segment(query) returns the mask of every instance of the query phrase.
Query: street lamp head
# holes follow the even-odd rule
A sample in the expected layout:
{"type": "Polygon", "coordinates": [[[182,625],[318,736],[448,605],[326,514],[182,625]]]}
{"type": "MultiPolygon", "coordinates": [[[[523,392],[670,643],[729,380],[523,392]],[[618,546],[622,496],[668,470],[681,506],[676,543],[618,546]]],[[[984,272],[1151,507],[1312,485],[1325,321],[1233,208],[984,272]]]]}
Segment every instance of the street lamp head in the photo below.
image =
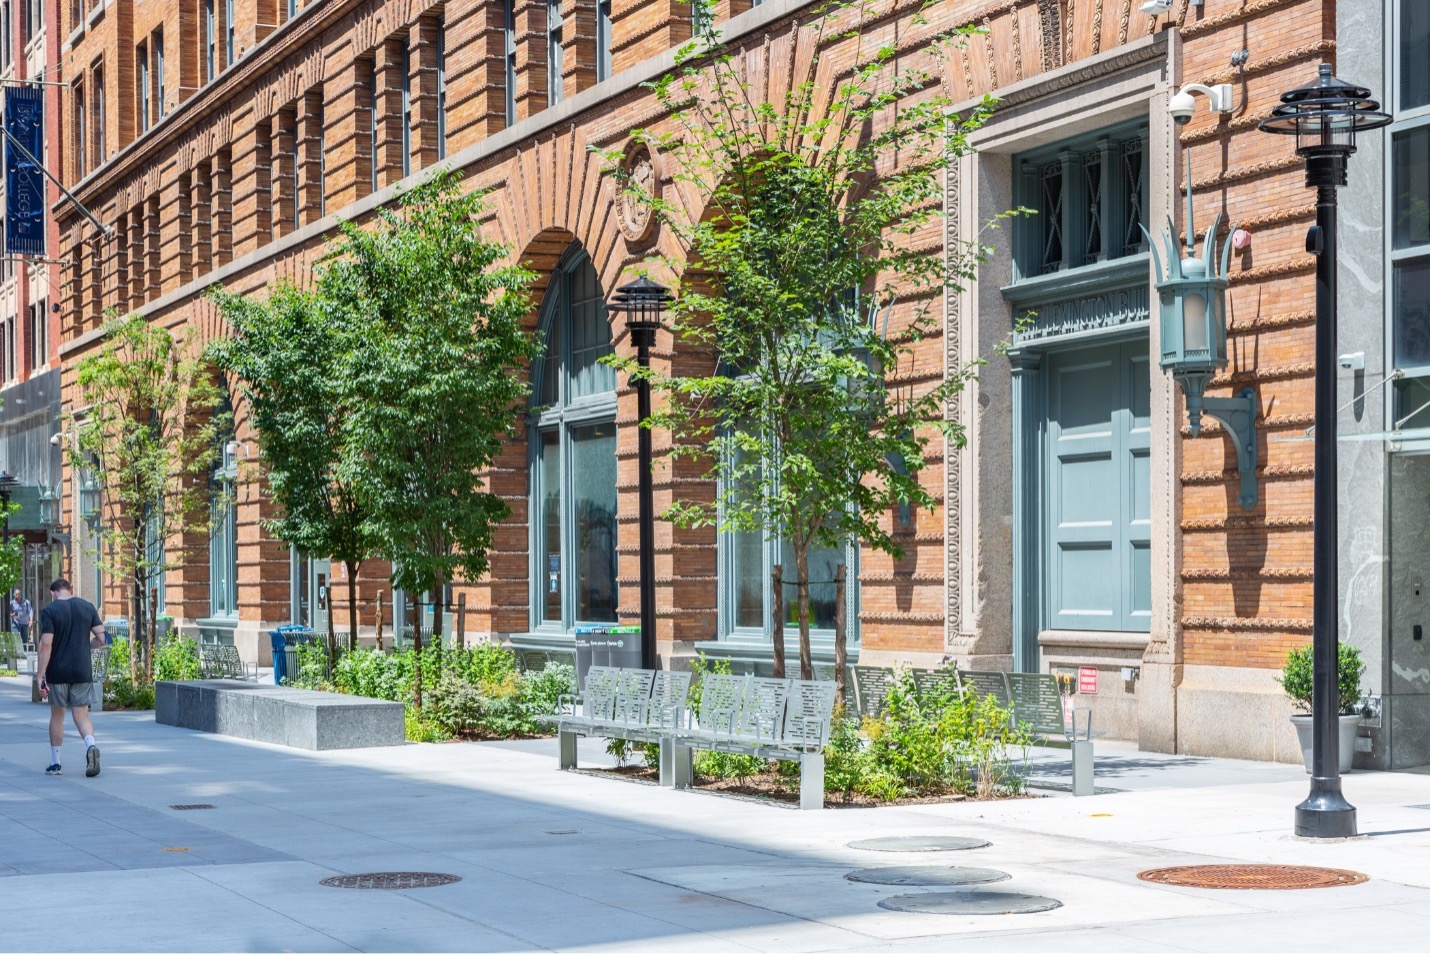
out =
{"type": "Polygon", "coordinates": [[[1281,103],[1259,127],[1264,132],[1297,136],[1297,154],[1307,159],[1308,186],[1345,184],[1345,159],[1356,150],[1356,133],[1381,127],[1391,123],[1391,116],[1380,111],[1379,103],[1371,98],[1369,89],[1338,79],[1329,64],[1322,63],[1315,82],[1281,94],[1281,103]]]}
{"type": "Polygon", "coordinates": [[[660,328],[661,314],[672,298],[668,289],[643,275],[632,282],[618,288],[609,306],[612,311],[625,312],[626,324],[637,347],[648,348],[653,345],[656,330],[660,328]]]}

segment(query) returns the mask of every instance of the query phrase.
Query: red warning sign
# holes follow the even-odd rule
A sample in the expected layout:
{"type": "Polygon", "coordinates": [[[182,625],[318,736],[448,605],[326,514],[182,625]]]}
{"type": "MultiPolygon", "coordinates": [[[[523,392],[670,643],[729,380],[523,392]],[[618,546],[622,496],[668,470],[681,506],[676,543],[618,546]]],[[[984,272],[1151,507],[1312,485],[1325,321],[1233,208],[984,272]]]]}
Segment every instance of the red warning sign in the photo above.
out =
{"type": "Polygon", "coordinates": [[[1079,666],[1078,671],[1078,693],[1083,694],[1097,694],[1098,672],[1096,667],[1090,666],[1079,666]]]}

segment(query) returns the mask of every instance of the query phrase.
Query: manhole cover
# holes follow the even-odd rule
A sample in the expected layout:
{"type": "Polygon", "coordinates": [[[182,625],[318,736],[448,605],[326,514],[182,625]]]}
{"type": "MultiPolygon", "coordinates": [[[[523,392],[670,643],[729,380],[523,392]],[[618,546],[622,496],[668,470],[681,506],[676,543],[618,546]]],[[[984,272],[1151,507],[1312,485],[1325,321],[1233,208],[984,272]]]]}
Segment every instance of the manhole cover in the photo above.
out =
{"type": "Polygon", "coordinates": [[[1011,879],[1010,874],[990,868],[934,866],[894,866],[861,869],[847,873],[844,879],[855,882],[888,885],[961,885],[989,883],[1011,879]]]}
{"type": "Polygon", "coordinates": [[[172,853],[185,853],[190,852],[190,848],[186,847],[164,847],[161,852],[172,853]]]}
{"type": "Polygon", "coordinates": [[[852,849],[892,852],[922,852],[948,850],[965,850],[986,847],[990,845],[989,841],[973,838],[953,836],[903,836],[867,839],[852,842],[847,845],[852,849]]]}
{"type": "Polygon", "coordinates": [[[1369,880],[1367,875],[1350,870],[1290,865],[1204,865],[1163,868],[1145,871],[1137,875],[1143,881],[1188,887],[1212,889],[1252,889],[1275,890],[1320,888],[1355,885],[1369,880]]]}
{"type": "Polygon", "coordinates": [[[450,874],[427,872],[377,872],[373,873],[349,874],[327,878],[320,881],[321,885],[332,887],[364,889],[379,889],[400,890],[440,886],[460,881],[461,877],[450,874]]]}
{"type": "Polygon", "coordinates": [[[170,805],[171,809],[178,811],[201,810],[214,809],[215,805],[204,803],[198,804],[180,804],[170,805]]]}
{"type": "Polygon", "coordinates": [[[1062,902],[1050,898],[1011,892],[951,891],[900,896],[879,901],[879,907],[895,911],[941,915],[1004,915],[1042,912],[1060,907],[1062,902]]]}

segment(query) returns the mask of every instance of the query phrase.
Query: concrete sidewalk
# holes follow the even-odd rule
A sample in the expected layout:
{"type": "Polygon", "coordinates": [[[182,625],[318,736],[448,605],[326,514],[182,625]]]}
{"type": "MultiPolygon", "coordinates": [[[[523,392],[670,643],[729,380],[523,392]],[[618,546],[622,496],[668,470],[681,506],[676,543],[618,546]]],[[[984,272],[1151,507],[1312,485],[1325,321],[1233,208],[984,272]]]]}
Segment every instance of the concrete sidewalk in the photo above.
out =
{"type": "MultiPolygon", "coordinates": [[[[1420,951],[1430,915],[1430,776],[1356,773],[1345,780],[1366,837],[1323,845],[1291,837],[1292,807],[1306,794],[1306,776],[1297,767],[1147,754],[1099,743],[1098,787],[1115,791],[1092,796],[813,812],[556,770],[555,741],[432,745],[315,754],[155,725],[152,712],[96,715],[105,772],[84,779],[81,746],[69,729],[63,778],[44,777],[46,708],[30,704],[25,679],[0,679],[0,950],[13,951],[506,951],[595,949],[669,952],[836,951],[1420,951]],[[989,888],[1054,897],[1062,907],[1028,916],[922,916],[880,909],[878,901],[919,889],[851,883],[843,875],[858,867],[918,863],[993,867],[1013,877],[989,888]],[[1139,882],[1137,872],[1165,865],[1231,861],[1317,864],[1365,871],[1373,880],[1350,888],[1288,892],[1187,890],[1139,882]],[[318,885],[326,876],[379,870],[420,870],[455,874],[461,883],[408,891],[339,890],[318,885]],[[853,850],[849,841],[885,835],[968,835],[992,841],[983,849],[915,855],[853,850]]],[[[1033,776],[1056,783],[1065,752],[1037,755],[1033,776]]],[[[599,744],[583,742],[582,761],[598,763],[599,744]]]]}

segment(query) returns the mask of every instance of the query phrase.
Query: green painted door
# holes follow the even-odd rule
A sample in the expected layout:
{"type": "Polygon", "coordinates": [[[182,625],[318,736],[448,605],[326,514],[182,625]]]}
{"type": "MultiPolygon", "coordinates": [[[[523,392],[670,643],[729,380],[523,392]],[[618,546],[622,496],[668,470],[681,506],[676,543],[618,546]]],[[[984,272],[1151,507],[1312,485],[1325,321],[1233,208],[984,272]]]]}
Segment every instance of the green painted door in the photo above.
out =
{"type": "Polygon", "coordinates": [[[1149,355],[1146,339],[1051,353],[1048,362],[1045,492],[1047,612],[1045,618],[1048,628],[1146,632],[1150,621],[1149,355]]]}

